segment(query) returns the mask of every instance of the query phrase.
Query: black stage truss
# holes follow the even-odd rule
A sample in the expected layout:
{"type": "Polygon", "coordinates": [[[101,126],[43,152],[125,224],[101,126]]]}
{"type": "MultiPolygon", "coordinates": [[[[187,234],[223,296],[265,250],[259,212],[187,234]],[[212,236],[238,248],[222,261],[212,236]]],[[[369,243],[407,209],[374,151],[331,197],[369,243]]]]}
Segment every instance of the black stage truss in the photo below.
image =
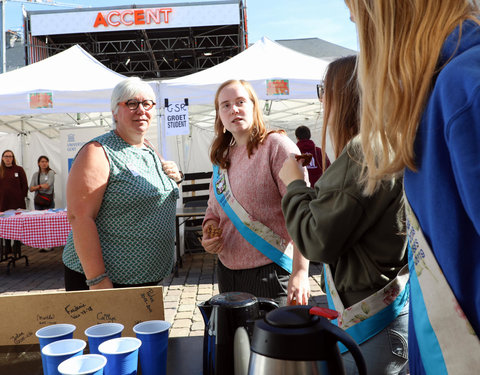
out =
{"type": "MultiPolygon", "coordinates": [[[[26,38],[27,64],[31,62],[29,51],[41,49],[46,49],[47,56],[51,56],[72,46],[78,44],[103,64],[114,71],[127,76],[138,76],[144,79],[179,77],[206,69],[225,61],[242,51],[246,48],[246,9],[243,5],[243,0],[239,0],[240,25],[232,25],[193,27],[165,29],[155,29],[72,34],[49,35],[26,38]]],[[[137,8],[141,6],[119,6],[114,9],[127,9],[137,8]]],[[[28,22],[29,18],[27,13],[26,24],[27,37],[29,28],[28,22]]],[[[202,3],[192,3],[193,6],[202,3]]]]}

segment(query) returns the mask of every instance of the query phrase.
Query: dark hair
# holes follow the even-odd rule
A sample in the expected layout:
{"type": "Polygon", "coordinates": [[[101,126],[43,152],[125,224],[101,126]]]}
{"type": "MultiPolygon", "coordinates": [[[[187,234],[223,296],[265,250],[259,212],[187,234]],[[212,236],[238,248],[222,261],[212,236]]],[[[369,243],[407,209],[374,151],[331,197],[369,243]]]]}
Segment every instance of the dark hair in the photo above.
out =
{"type": "Polygon", "coordinates": [[[354,55],[337,59],[329,64],[324,81],[324,88],[325,90],[323,98],[324,108],[324,113],[322,137],[322,152],[323,160],[326,160],[324,153],[326,147],[327,127],[331,126],[330,133],[332,140],[335,157],[339,156],[347,143],[359,133],[359,92],[356,68],[357,57],[354,55]]]}
{"type": "Polygon", "coordinates": [[[311,138],[311,133],[310,129],[306,126],[300,126],[296,128],[295,132],[295,136],[300,140],[307,140],[311,138]]]}
{"type": "MultiPolygon", "coordinates": [[[[39,168],[38,176],[39,175],[40,177],[40,175],[42,171],[41,172],[41,167],[38,165],[42,159],[46,159],[47,161],[48,162],[49,162],[49,158],[47,156],[43,155],[42,155],[40,156],[39,156],[37,160],[37,164],[39,168]]],[[[48,166],[47,169],[47,173],[52,169],[48,166]]]]}
{"type": "Polygon", "coordinates": [[[8,152],[12,154],[13,158],[12,159],[12,165],[15,166],[17,165],[15,156],[12,150],[6,149],[2,154],[2,159],[0,165],[0,178],[3,178],[6,166],[3,160],[3,156],[8,152]]]}

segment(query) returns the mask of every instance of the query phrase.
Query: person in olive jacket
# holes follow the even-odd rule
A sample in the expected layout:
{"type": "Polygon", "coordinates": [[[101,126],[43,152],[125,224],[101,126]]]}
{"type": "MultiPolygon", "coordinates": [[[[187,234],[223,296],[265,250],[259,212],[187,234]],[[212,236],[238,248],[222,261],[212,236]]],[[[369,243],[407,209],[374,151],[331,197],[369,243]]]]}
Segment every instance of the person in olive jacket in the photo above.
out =
{"type": "MultiPolygon", "coordinates": [[[[325,141],[328,129],[336,159],[312,188],[307,186],[301,178],[303,169],[293,156],[286,160],[280,172],[280,177],[287,187],[287,192],[281,201],[288,231],[300,251],[308,260],[325,263],[323,280],[329,307],[339,311],[338,325],[350,333],[360,346],[370,374],[404,374],[407,367],[408,307],[408,275],[405,236],[400,234],[399,215],[402,205],[402,185],[400,177],[383,183],[373,195],[368,196],[363,193],[364,185],[358,181],[362,170],[363,155],[358,137],[359,127],[358,115],[359,99],[355,70],[356,56],[348,56],[335,61],[329,65],[324,83],[324,123],[322,149],[325,150],[325,141]],[[363,321],[376,322],[369,328],[363,321]],[[388,320],[380,311],[389,311],[388,320]]],[[[354,374],[356,367],[350,353],[341,350],[347,374],[354,374]]]]}
{"type": "MultiPolygon", "coordinates": [[[[0,211],[5,211],[11,209],[25,209],[26,205],[25,198],[27,197],[28,187],[27,177],[23,168],[17,165],[14,153],[10,150],[5,150],[2,155],[2,159],[0,165],[0,211]]],[[[20,241],[14,241],[14,251],[19,253],[21,244],[20,241]]],[[[6,239],[6,245],[5,249],[7,254],[11,252],[11,241],[6,239]]],[[[3,246],[3,240],[0,242],[2,248],[3,246]]]]}

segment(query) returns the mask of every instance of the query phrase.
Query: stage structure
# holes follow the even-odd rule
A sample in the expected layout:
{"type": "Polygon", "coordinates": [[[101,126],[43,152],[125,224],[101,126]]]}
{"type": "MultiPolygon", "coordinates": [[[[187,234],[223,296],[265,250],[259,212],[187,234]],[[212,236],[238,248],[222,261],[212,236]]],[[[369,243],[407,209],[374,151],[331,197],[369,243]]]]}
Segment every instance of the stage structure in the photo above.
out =
{"type": "Polygon", "coordinates": [[[209,68],[227,60],[245,49],[248,44],[247,33],[246,6],[244,0],[224,0],[190,3],[176,3],[152,5],[139,5],[63,10],[27,11],[25,17],[26,65],[34,63],[78,44],[111,70],[127,76],[139,76],[145,79],[179,77],[209,68]]]}

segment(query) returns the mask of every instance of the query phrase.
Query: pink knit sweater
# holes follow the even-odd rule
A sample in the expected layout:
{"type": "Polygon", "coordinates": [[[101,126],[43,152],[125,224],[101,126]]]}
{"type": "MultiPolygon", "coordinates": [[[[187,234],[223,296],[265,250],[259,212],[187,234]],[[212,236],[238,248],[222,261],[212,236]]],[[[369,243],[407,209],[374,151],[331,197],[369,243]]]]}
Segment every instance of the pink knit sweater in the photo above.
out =
{"type": "MultiPolygon", "coordinates": [[[[286,187],[277,175],[286,159],[291,153],[300,154],[298,147],[285,135],[274,133],[267,137],[266,141],[248,158],[246,146],[233,146],[230,150],[230,157],[231,163],[228,174],[233,194],[237,200],[250,215],[267,226],[289,243],[291,239],[287,232],[281,206],[281,200],[286,191],[286,187]]],[[[213,192],[211,183],[210,188],[210,195],[204,223],[211,219],[218,221],[223,231],[222,236],[224,243],[224,249],[219,255],[220,261],[230,269],[248,269],[262,266],[273,262],[247,242],[236,229],[219,205],[213,192]]],[[[308,181],[308,175],[305,171],[305,181],[308,181]]]]}

